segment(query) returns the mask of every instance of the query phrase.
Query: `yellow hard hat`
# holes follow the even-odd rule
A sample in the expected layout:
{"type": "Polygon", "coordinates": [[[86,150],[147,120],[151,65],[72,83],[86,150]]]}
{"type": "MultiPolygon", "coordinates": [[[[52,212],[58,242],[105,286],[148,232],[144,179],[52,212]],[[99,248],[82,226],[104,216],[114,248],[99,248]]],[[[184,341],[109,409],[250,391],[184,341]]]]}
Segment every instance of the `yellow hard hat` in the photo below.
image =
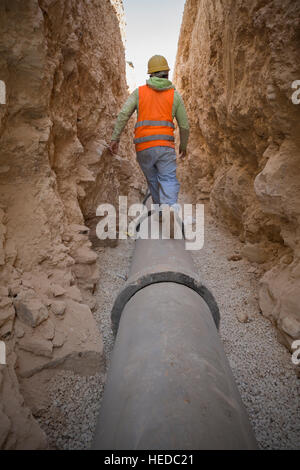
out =
{"type": "Polygon", "coordinates": [[[151,57],[149,61],[148,62],[148,74],[150,74],[161,71],[169,71],[170,69],[167,61],[164,56],[158,55],[154,55],[156,56],[151,57]]]}

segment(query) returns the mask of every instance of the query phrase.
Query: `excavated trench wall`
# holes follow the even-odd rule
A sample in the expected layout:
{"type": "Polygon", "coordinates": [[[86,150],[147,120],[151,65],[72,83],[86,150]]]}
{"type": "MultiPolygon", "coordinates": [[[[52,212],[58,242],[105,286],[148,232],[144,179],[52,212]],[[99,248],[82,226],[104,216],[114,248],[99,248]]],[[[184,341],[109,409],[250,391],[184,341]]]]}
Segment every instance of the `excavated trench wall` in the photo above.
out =
{"type": "Polygon", "coordinates": [[[124,135],[119,153],[127,156],[125,161],[113,159],[104,145],[110,138],[115,116],[127,95],[124,50],[119,25],[122,14],[122,2],[105,0],[31,0],[24,2],[17,0],[5,0],[0,3],[0,79],[6,84],[6,103],[0,106],[0,340],[5,342],[7,365],[0,365],[0,449],[43,448],[47,445],[46,438],[29,410],[36,414],[47,404],[46,394],[48,375],[53,369],[64,368],[85,374],[98,372],[103,362],[101,338],[92,314],[95,304],[91,294],[97,281],[96,254],[91,248],[86,223],[93,226],[96,208],[100,202],[116,203],[119,194],[128,195],[134,199],[140,188],[129,129],[124,135]]]}
{"type": "Polygon", "coordinates": [[[259,299],[262,312],[277,325],[280,339],[289,349],[295,339],[300,337],[300,104],[293,104],[292,95],[296,90],[292,88],[292,83],[300,78],[299,50],[300,46],[300,2],[292,0],[232,0],[224,2],[220,0],[186,0],[177,56],[175,81],[187,105],[192,131],[188,151],[189,157],[182,166],[181,177],[184,190],[190,193],[195,203],[209,198],[212,212],[238,236],[244,244],[241,254],[250,260],[261,265],[265,273],[262,278],[259,299]]]}

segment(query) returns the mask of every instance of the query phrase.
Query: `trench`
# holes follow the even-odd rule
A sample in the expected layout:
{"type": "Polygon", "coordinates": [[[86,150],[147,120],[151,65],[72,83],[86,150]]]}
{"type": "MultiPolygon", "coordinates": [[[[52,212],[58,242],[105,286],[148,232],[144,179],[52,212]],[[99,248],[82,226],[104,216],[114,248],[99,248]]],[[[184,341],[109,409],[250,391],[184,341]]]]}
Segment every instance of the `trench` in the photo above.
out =
{"type": "MultiPolygon", "coordinates": [[[[223,346],[244,404],[247,410],[260,449],[295,449],[298,445],[298,410],[299,382],[295,374],[289,353],[283,345],[278,343],[276,330],[260,312],[257,296],[258,273],[253,271],[253,266],[248,260],[228,261],[240,248],[242,244],[212,217],[206,204],[205,213],[205,245],[202,250],[193,252],[193,259],[200,277],[214,294],[221,313],[220,334],[223,346]]],[[[89,449],[93,440],[97,417],[101,404],[106,376],[102,374],[87,378],[80,377],[70,373],[60,372],[51,383],[53,402],[47,413],[40,421],[47,433],[52,448],[69,449],[89,449]],[[60,420],[54,424],[53,417],[60,413],[60,420]]],[[[110,315],[117,293],[123,286],[129,270],[134,249],[134,240],[120,240],[117,246],[98,249],[101,274],[96,294],[99,302],[99,308],[96,313],[97,324],[103,334],[105,355],[108,369],[112,350],[114,345],[110,315]]]]}
{"type": "MultiPolygon", "coordinates": [[[[287,307],[288,324],[298,325],[294,305],[297,301],[297,255],[293,248],[297,243],[297,187],[293,178],[297,176],[297,138],[287,129],[280,131],[277,126],[289,115],[291,123],[299,122],[297,112],[287,107],[283,90],[268,84],[271,103],[277,93],[283,113],[274,124],[273,135],[263,120],[271,120],[272,108],[255,117],[253,136],[247,126],[252,117],[247,114],[233,115],[239,105],[234,102],[234,87],[246,80],[245,71],[238,68],[236,58],[226,42],[236,40],[241,31],[229,32],[226,28],[224,57],[218,55],[222,42],[217,38],[207,59],[205,82],[218,89],[210,70],[220,70],[222,63],[226,70],[225,79],[226,97],[219,93],[214,106],[200,86],[201,74],[196,65],[195,43],[200,36],[197,24],[201,15],[194,0],[187,0],[182,33],[179,42],[175,79],[181,91],[191,119],[190,158],[178,164],[178,174],[182,186],[180,203],[205,202],[205,244],[201,250],[191,252],[198,274],[214,295],[221,314],[220,337],[259,446],[263,449],[299,449],[300,385],[291,357],[291,333],[282,328],[285,313],[279,312],[280,322],[275,316],[275,309],[287,307]],[[270,196],[265,197],[273,179],[281,191],[276,172],[269,174],[263,166],[274,158],[289,170],[288,183],[296,192],[290,207],[284,206],[291,193],[280,193],[273,205],[270,196]],[[264,288],[264,309],[259,299],[262,275],[269,269],[273,275],[264,288]],[[261,192],[255,195],[252,187],[259,170],[264,173],[256,185],[261,192]],[[233,114],[224,119],[223,98],[233,114]],[[241,256],[246,244],[251,256],[241,256]],[[277,288],[279,279],[286,283],[282,290],[277,288]],[[283,293],[291,288],[291,300],[283,293]],[[283,157],[287,154],[290,158],[290,167],[283,157]],[[189,17],[195,18],[195,25],[189,23],[189,17]],[[263,263],[256,257],[267,257],[263,263]],[[281,154],[279,150],[282,144],[286,145],[281,154]],[[204,117],[199,117],[197,105],[204,117]],[[239,129],[237,115],[242,123],[239,129]],[[278,197],[282,206],[278,209],[278,197]],[[258,198],[262,205],[258,210],[258,198]]],[[[43,401],[34,381],[20,380],[20,390],[25,396],[26,413],[30,407],[34,418],[46,434],[48,449],[91,449],[114,344],[110,314],[117,295],[127,279],[135,244],[130,238],[106,245],[98,242],[95,235],[95,209],[102,200],[116,205],[118,194],[130,195],[132,203],[140,201],[145,191],[145,183],[140,173],[135,182],[132,176],[137,169],[131,140],[133,126],[131,121],[125,132],[119,153],[127,158],[111,160],[107,148],[107,137],[112,129],[117,112],[127,95],[124,79],[119,84],[121,67],[124,73],[125,60],[121,52],[116,60],[120,69],[113,68],[106,57],[100,57],[101,78],[97,77],[96,68],[90,78],[82,63],[76,67],[74,38],[62,50],[64,58],[55,72],[49,101],[53,120],[49,138],[39,139],[51,164],[46,174],[44,187],[54,185],[53,180],[57,179],[57,186],[51,197],[55,197],[59,216],[45,204],[45,213],[58,225],[75,226],[76,235],[53,230],[53,240],[62,239],[76,263],[76,251],[69,240],[73,237],[82,246],[89,252],[87,229],[94,252],[97,256],[96,266],[99,274],[96,280],[90,258],[83,263],[87,270],[78,274],[78,284],[84,295],[79,302],[90,306],[94,321],[92,325],[102,336],[105,365],[101,372],[85,375],[69,370],[45,370],[41,373],[48,395],[43,401]],[[93,98],[86,89],[82,101],[77,97],[75,139],[70,130],[68,108],[54,89],[63,85],[63,72],[68,78],[65,90],[67,96],[87,79],[98,86],[97,104],[101,109],[98,114],[93,107],[93,98]],[[73,179],[77,164],[69,158],[74,151],[81,171],[73,179]],[[102,86],[104,80],[111,80],[111,90],[102,86]],[[82,156],[88,160],[86,168],[82,164],[82,156]],[[58,108],[58,119],[53,117],[58,108]],[[35,393],[39,406],[35,406],[35,393]],[[64,159],[69,163],[63,168],[64,159]]],[[[13,171],[23,189],[24,177],[30,201],[34,201],[36,190],[30,186],[26,177],[38,174],[34,184],[40,184],[38,177],[43,178],[41,160],[34,162],[28,173],[20,158],[13,171]]],[[[9,245],[7,258],[11,270],[17,266],[12,280],[35,269],[28,250],[22,264],[18,265],[17,250],[9,245]]],[[[40,0],[39,7],[45,22],[48,52],[54,54],[57,37],[50,17],[56,12],[40,0]]],[[[237,6],[233,14],[242,16],[247,23],[252,14],[259,32],[257,37],[265,39],[266,32],[260,30],[264,15],[259,6],[247,12],[237,6]]],[[[8,225],[8,234],[23,229],[23,224],[37,223],[27,208],[19,225],[8,225]]],[[[241,39],[240,65],[247,68],[245,45],[252,37],[250,33],[241,39]]],[[[109,11],[108,28],[123,20],[120,2],[116,1],[118,18],[109,11]]],[[[35,120],[41,111],[38,103],[24,113],[26,124],[32,114],[35,120]]],[[[207,24],[202,33],[209,36],[209,29],[215,10],[207,6],[207,24]]],[[[9,115],[5,112],[2,117],[0,136],[4,135],[9,115]]],[[[4,188],[16,198],[14,189],[9,182],[4,188]]],[[[14,447],[8,430],[5,446],[14,447]]],[[[10,141],[7,150],[18,155],[22,146],[12,150],[10,141]]],[[[234,30],[227,9],[223,16],[234,30]]],[[[42,121],[34,124],[34,133],[42,127],[42,121]]],[[[81,42],[82,34],[77,23],[76,33],[81,42]]],[[[28,230],[27,244],[35,235],[28,230]]],[[[44,269],[52,277],[51,264],[44,269]]],[[[114,46],[111,38],[107,48],[113,50],[114,46]]],[[[50,244],[47,249],[60,256],[50,244]]],[[[31,148],[24,163],[30,161],[31,148]]],[[[19,119],[22,113],[10,113],[19,119]]],[[[53,229],[43,221],[49,233],[53,229]]],[[[121,35],[117,39],[121,50],[121,35]]],[[[44,302],[45,291],[40,295],[44,302]]],[[[34,240],[32,253],[36,250],[34,240]]]]}

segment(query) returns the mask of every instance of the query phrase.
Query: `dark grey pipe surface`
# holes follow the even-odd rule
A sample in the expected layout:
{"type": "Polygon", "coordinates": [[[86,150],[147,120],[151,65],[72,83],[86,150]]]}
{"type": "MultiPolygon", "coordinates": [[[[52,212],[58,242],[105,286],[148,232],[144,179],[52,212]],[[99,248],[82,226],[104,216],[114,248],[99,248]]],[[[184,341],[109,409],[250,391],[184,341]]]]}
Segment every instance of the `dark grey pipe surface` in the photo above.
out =
{"type": "Polygon", "coordinates": [[[137,239],[135,246],[135,250],[128,279],[126,283],[117,297],[113,307],[111,315],[113,329],[116,334],[123,310],[128,300],[140,290],[145,288],[145,286],[160,282],[172,282],[185,285],[196,291],[205,300],[209,307],[218,329],[220,317],[218,307],[212,294],[198,278],[193,261],[190,254],[185,248],[185,240],[165,240],[161,239],[155,240],[147,239],[149,240],[137,239]]]}
{"type": "Polygon", "coordinates": [[[195,449],[256,449],[256,442],[243,405],[217,332],[211,312],[202,297],[188,287],[174,283],[163,282],[145,287],[134,295],[128,302],[123,311],[112,357],[94,441],[94,448],[115,450],[154,449],[176,450],[195,449]]]}
{"type": "Polygon", "coordinates": [[[197,277],[190,253],[186,251],[184,240],[146,240],[138,239],[136,245],[128,280],[117,297],[111,313],[113,329],[117,334],[94,440],[94,449],[121,450],[150,449],[167,450],[210,449],[256,449],[256,442],[217,331],[219,323],[219,310],[213,296],[197,277]]]}
{"type": "Polygon", "coordinates": [[[185,242],[183,239],[179,240],[167,240],[161,239],[155,240],[147,239],[149,240],[137,239],[135,245],[135,250],[129,274],[129,278],[133,275],[151,267],[157,268],[156,267],[162,264],[167,265],[169,269],[175,271],[182,270],[191,272],[196,278],[197,276],[192,258],[189,251],[185,250],[185,242]]]}

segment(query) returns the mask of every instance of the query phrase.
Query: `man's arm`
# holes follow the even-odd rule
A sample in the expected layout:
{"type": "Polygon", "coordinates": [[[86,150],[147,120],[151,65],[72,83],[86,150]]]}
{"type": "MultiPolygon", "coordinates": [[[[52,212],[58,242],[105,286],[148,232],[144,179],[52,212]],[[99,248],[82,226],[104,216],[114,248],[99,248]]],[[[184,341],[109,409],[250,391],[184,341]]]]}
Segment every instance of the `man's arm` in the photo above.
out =
{"type": "Polygon", "coordinates": [[[112,153],[116,153],[118,150],[118,144],[121,135],[128,121],[133,113],[137,109],[138,101],[138,89],[136,89],[128,98],[121,110],[117,118],[111,140],[110,148],[112,153]]]}
{"type": "Polygon", "coordinates": [[[189,123],[188,118],[184,104],[180,95],[176,90],[174,99],[176,99],[175,117],[177,121],[179,127],[180,133],[180,156],[182,159],[186,155],[186,151],[189,137],[189,123]]]}

